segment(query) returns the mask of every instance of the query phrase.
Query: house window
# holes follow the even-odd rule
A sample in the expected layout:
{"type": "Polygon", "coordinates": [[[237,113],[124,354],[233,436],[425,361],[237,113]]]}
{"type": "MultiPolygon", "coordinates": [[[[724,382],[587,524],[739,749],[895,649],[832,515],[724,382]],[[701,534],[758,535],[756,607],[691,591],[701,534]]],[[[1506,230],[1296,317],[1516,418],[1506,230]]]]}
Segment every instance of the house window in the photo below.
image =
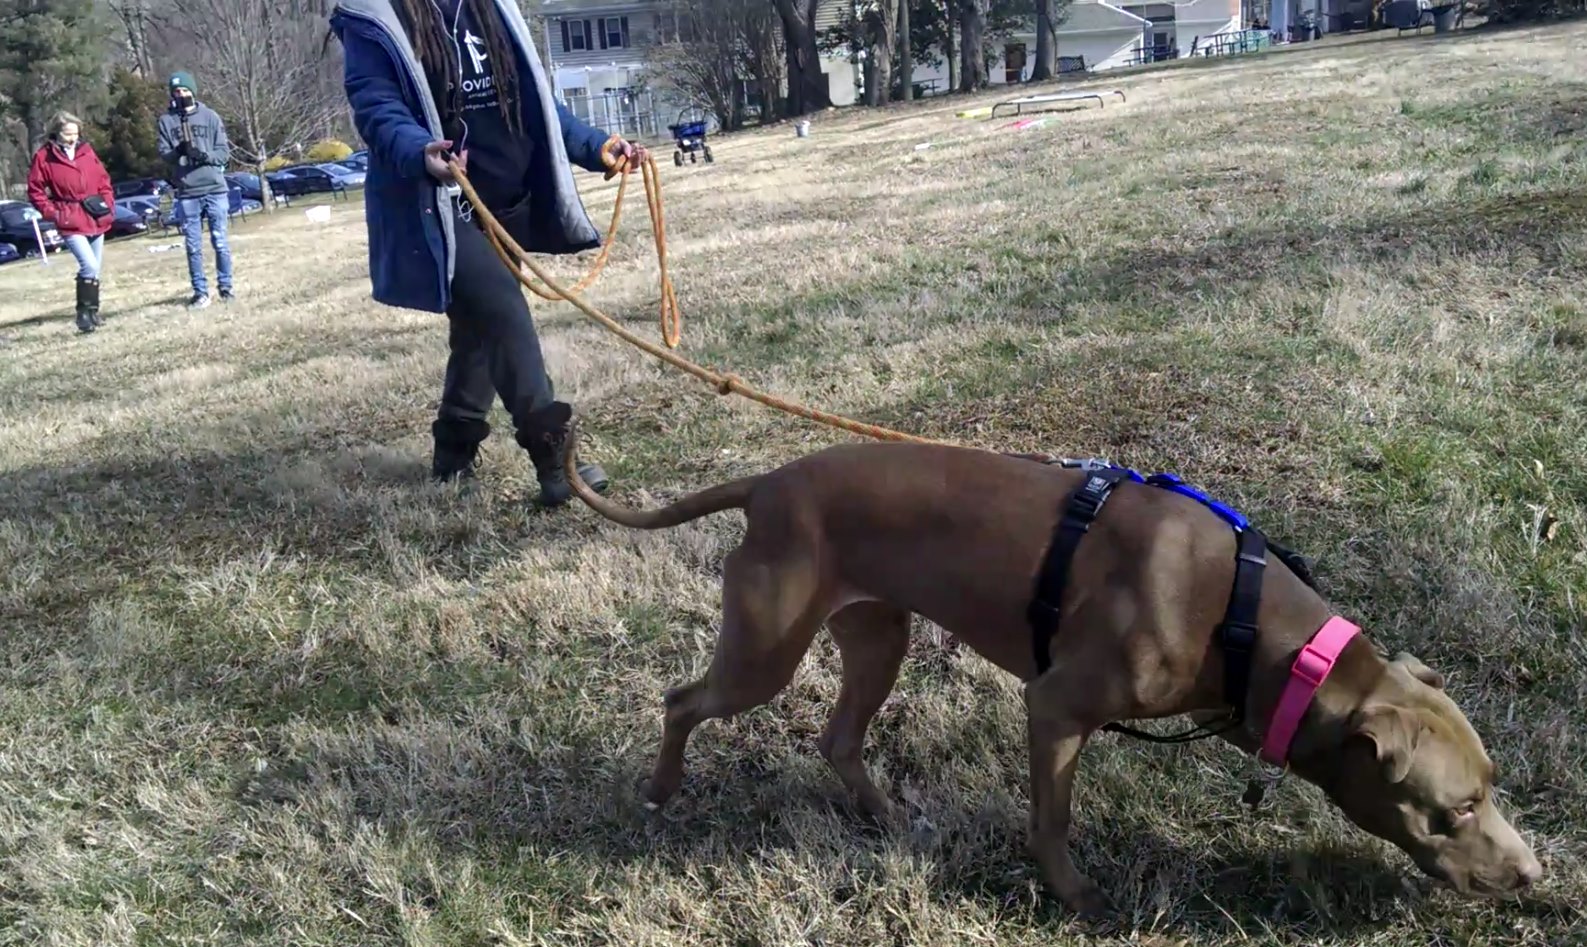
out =
{"type": "Polygon", "coordinates": [[[563,19],[561,23],[561,27],[564,50],[570,52],[590,51],[592,47],[591,25],[589,20],[569,20],[563,19]]]}
{"type": "Polygon", "coordinates": [[[627,15],[618,17],[606,17],[598,19],[601,49],[620,49],[629,47],[629,27],[627,15]]]}

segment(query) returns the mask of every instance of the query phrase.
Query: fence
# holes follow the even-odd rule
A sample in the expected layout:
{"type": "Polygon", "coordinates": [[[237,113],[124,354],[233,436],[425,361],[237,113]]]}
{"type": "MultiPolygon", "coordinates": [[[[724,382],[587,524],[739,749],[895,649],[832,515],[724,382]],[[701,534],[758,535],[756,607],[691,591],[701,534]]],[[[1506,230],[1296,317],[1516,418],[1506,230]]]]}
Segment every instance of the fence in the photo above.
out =
{"type": "Polygon", "coordinates": [[[568,95],[563,97],[566,105],[577,117],[601,129],[630,138],[647,138],[668,137],[667,126],[676,121],[676,108],[670,113],[658,110],[667,108],[667,102],[658,102],[653,92],[616,92],[597,95],[568,95]]]}

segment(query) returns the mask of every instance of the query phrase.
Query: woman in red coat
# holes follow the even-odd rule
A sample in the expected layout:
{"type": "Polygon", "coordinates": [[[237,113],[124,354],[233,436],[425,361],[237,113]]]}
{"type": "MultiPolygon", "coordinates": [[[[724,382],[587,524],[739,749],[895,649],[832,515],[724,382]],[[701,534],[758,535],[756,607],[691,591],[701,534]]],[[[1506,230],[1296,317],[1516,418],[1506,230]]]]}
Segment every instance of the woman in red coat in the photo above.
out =
{"type": "Polygon", "coordinates": [[[81,332],[90,332],[103,323],[99,316],[99,291],[104,236],[114,221],[111,179],[91,146],[80,138],[81,123],[75,116],[61,111],[52,119],[47,140],[33,157],[27,180],[28,199],[45,219],[54,223],[79,265],[76,286],[76,325],[81,332]]]}

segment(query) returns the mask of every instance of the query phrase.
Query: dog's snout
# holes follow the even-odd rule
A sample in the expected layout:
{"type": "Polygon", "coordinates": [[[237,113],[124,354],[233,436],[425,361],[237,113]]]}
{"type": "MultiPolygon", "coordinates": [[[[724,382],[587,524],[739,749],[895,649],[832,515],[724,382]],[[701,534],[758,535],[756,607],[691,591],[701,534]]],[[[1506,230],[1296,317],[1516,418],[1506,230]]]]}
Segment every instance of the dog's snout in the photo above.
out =
{"type": "Polygon", "coordinates": [[[1528,855],[1519,865],[1516,872],[1516,882],[1518,890],[1525,890],[1540,881],[1543,875],[1543,868],[1535,856],[1528,855]]]}

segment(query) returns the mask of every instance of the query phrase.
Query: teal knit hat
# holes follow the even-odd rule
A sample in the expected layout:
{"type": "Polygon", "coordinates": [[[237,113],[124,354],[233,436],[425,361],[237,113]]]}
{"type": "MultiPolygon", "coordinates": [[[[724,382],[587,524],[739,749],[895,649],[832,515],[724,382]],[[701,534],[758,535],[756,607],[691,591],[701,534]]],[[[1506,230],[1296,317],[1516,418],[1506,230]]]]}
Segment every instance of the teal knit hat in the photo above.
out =
{"type": "Polygon", "coordinates": [[[184,71],[176,71],[171,74],[168,84],[168,90],[173,93],[178,88],[185,88],[196,96],[197,88],[191,73],[184,71]]]}

